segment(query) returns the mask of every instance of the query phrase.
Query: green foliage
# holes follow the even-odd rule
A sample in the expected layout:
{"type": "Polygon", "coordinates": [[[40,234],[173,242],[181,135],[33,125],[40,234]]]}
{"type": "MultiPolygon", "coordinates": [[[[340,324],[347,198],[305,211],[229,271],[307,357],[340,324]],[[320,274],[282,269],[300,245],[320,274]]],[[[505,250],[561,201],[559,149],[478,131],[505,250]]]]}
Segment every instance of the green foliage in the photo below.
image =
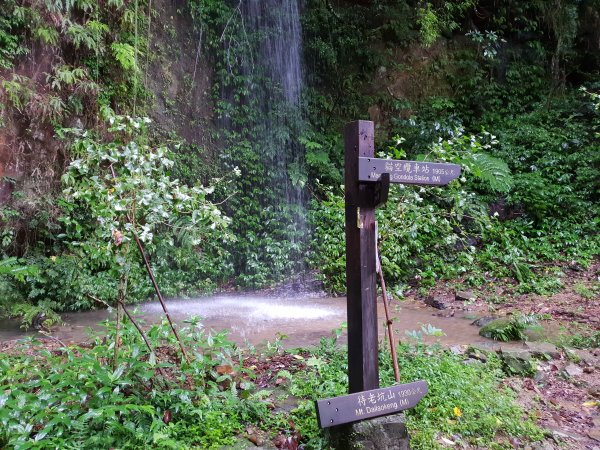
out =
{"type": "Polygon", "coordinates": [[[27,47],[23,46],[14,30],[22,25],[21,18],[9,15],[10,8],[15,6],[14,0],[10,0],[6,2],[0,15],[0,69],[9,69],[13,67],[14,61],[15,59],[28,53],[27,47]]]}
{"type": "Polygon", "coordinates": [[[115,58],[121,65],[126,71],[138,71],[137,58],[137,52],[136,48],[126,43],[120,43],[115,42],[111,46],[112,51],[115,58]]]}
{"type": "MultiPolygon", "coordinates": [[[[224,130],[212,137],[222,145],[220,164],[200,158],[193,166],[183,151],[165,171],[189,181],[198,172],[204,182],[222,172],[243,174],[231,182],[217,183],[215,191],[202,193],[207,201],[224,202],[223,211],[234,219],[230,226],[238,241],[223,239],[220,229],[210,233],[199,245],[194,239],[192,217],[146,226],[145,218],[136,219],[136,231],[148,241],[152,264],[170,295],[208,289],[229,278],[244,286],[263,286],[302,268],[301,259],[308,254],[331,290],[344,291],[343,199],[341,195],[343,148],[338,132],[346,121],[366,117],[370,106],[378,107],[377,143],[380,156],[445,161],[461,164],[465,177],[446,189],[394,188],[390,203],[379,213],[384,269],[393,286],[416,280],[428,287],[438,278],[487,272],[517,279],[520,291],[547,293],[561,288],[560,276],[545,271],[539,261],[589,260],[599,254],[599,132],[597,58],[591,51],[589,18],[598,12],[598,2],[567,0],[524,2],[498,1],[483,18],[472,0],[415,2],[383,0],[354,5],[307,0],[302,19],[307,83],[303,101],[309,125],[279,101],[281,90],[253,60],[265,34],[248,32],[237,4],[219,0],[195,0],[188,3],[202,47],[214,69],[215,116],[224,130]],[[306,187],[313,195],[311,222],[315,232],[311,252],[307,252],[303,212],[281,201],[287,194],[301,195],[306,187]],[[442,35],[449,43],[423,52],[417,41],[430,46],[442,35]],[[273,106],[267,114],[257,99],[267,93],[273,106]],[[292,157],[291,145],[305,152],[305,159],[292,157]],[[420,83],[402,84],[415,77],[420,83]]],[[[51,0],[24,5],[8,0],[0,14],[0,67],[9,69],[22,62],[28,48],[39,46],[48,54],[59,55],[44,78],[6,72],[1,80],[2,122],[15,121],[19,129],[56,128],[81,122],[95,127],[98,115],[110,105],[124,111],[143,107],[147,95],[142,86],[140,56],[145,55],[151,11],[133,2],[111,0],[106,4],[84,0],[51,0]]],[[[83,198],[47,207],[26,225],[35,237],[25,244],[27,264],[41,267],[22,281],[5,275],[4,282],[22,303],[56,302],[61,310],[92,306],[91,295],[107,300],[117,291],[116,272],[110,270],[116,246],[113,230],[128,238],[123,220],[111,229],[106,224],[124,211],[95,210],[83,198]],[[74,216],[56,225],[58,211],[74,216]]],[[[145,298],[149,287],[132,250],[117,265],[129,273],[131,298],[145,298]]],[[[0,232],[4,249],[15,253],[16,219],[22,211],[10,204],[0,232]]],[[[106,193],[109,188],[89,183],[90,190],[106,193]]],[[[87,134],[88,141],[99,144],[98,137],[87,134]]],[[[98,196],[88,197],[95,206],[98,196]]]]}
{"type": "Polygon", "coordinates": [[[294,271],[302,269],[306,245],[305,213],[302,206],[307,177],[302,156],[303,151],[296,139],[303,130],[303,120],[297,108],[286,101],[282,87],[272,80],[267,67],[256,63],[264,39],[275,30],[269,29],[254,31],[243,22],[242,9],[221,1],[196,0],[190,3],[191,12],[205,47],[213,54],[216,78],[213,91],[217,114],[221,124],[220,137],[225,145],[219,162],[225,173],[240,173],[228,190],[217,190],[217,196],[229,199],[223,208],[232,219],[231,230],[236,237],[235,245],[228,248],[237,284],[247,287],[260,287],[282,279],[294,271]]]}
{"type": "MultiPolygon", "coordinates": [[[[229,257],[223,245],[230,237],[226,229],[229,221],[209,199],[214,187],[198,185],[190,187],[170,177],[169,169],[173,164],[170,151],[166,147],[148,145],[147,120],[114,115],[110,117],[110,125],[101,138],[90,131],[73,130],[75,137],[71,147],[72,154],[76,156],[63,176],[64,193],[59,203],[62,214],[52,256],[32,255],[22,262],[14,259],[4,260],[0,265],[0,275],[4,274],[4,287],[7,291],[6,304],[16,303],[29,305],[29,309],[11,313],[11,307],[7,307],[7,313],[23,318],[26,325],[36,308],[50,317],[48,310],[63,311],[87,309],[113,303],[119,292],[120,282],[127,284],[126,299],[131,302],[147,299],[152,289],[134,241],[136,237],[142,241],[158,280],[167,295],[195,294],[213,291],[219,283],[231,276],[229,257]]],[[[225,185],[228,180],[212,180],[216,185],[225,185]]]]}
{"type": "MultiPolygon", "coordinates": [[[[266,406],[255,401],[252,382],[232,378],[242,372],[237,351],[224,335],[207,332],[196,320],[180,332],[188,348],[193,348],[193,363],[177,366],[168,353],[149,353],[131,323],[125,322],[120,334],[122,341],[118,355],[118,364],[115,368],[106,362],[113,358],[115,333],[113,326],[108,326],[106,339],[96,338],[90,347],[63,347],[52,353],[35,341],[23,343],[27,353],[7,355],[0,360],[0,383],[12,387],[0,395],[0,427],[3,432],[3,444],[12,448],[139,448],[145,446],[156,448],[215,448],[231,442],[233,436],[242,431],[242,424],[267,414],[266,406]],[[218,374],[218,365],[231,367],[232,373],[218,374]]],[[[148,329],[147,334],[155,349],[170,347],[168,327],[163,323],[148,329]]]]}
{"type": "MultiPolygon", "coordinates": [[[[429,392],[414,408],[406,412],[408,426],[411,437],[411,448],[427,450],[442,448],[438,439],[442,437],[484,448],[513,448],[502,437],[510,436],[529,441],[542,439],[542,432],[519,406],[514,403],[515,393],[499,386],[502,375],[500,360],[492,356],[486,364],[465,365],[460,357],[437,348],[420,346],[401,346],[398,353],[402,382],[412,382],[418,380],[428,380],[429,392]]],[[[302,398],[297,409],[292,411],[292,418],[301,432],[306,438],[306,449],[330,448],[325,438],[317,426],[312,401],[345,394],[347,387],[347,355],[332,345],[336,340],[324,339],[319,347],[306,362],[308,366],[305,370],[294,375],[290,389],[292,395],[302,398]]],[[[381,351],[380,356],[380,368],[381,386],[393,385],[393,371],[388,352],[381,351]]]]}
{"type": "Polygon", "coordinates": [[[50,46],[54,46],[58,44],[60,37],[59,33],[55,29],[45,26],[40,26],[34,30],[34,34],[35,38],[39,40],[43,43],[50,46]]]}
{"type": "MultiPolygon", "coordinates": [[[[80,252],[82,258],[108,270],[116,278],[117,273],[126,278],[139,271],[135,263],[137,251],[130,252],[131,243],[139,238],[152,253],[156,248],[156,242],[164,240],[180,252],[185,248],[182,255],[196,254],[192,261],[187,263],[187,269],[193,271],[204,265],[203,272],[187,275],[190,281],[208,273],[222,280],[214,258],[207,263],[203,259],[219,248],[213,243],[218,235],[221,240],[228,238],[225,228],[229,221],[208,199],[214,188],[197,185],[190,187],[170,178],[168,171],[173,164],[167,147],[150,147],[146,142],[145,126],[150,120],[111,115],[109,132],[113,133],[112,141],[101,141],[89,132],[84,132],[74,142],[72,151],[77,157],[63,176],[65,215],[61,218],[66,228],[65,238],[73,250],[80,252]],[[210,249],[202,255],[204,245],[210,249]]],[[[177,293],[177,287],[173,287],[171,293],[177,293]]],[[[183,258],[178,265],[185,264],[183,258]]]]}
{"type": "MultiPolygon", "coordinates": [[[[390,190],[388,203],[377,211],[383,270],[390,286],[407,281],[416,276],[422,283],[430,284],[440,277],[452,277],[464,273],[471,268],[475,259],[475,248],[473,244],[484,238],[491,223],[487,211],[472,192],[473,186],[482,186],[493,191],[502,191],[510,188],[511,176],[505,163],[482,152],[497,143],[483,144],[488,135],[466,136],[457,128],[451,138],[434,143],[429,147],[428,160],[436,159],[459,163],[463,166],[464,176],[444,188],[430,187],[393,186],[390,190]]],[[[328,289],[338,292],[345,292],[345,246],[343,226],[344,204],[342,193],[329,189],[324,189],[324,200],[313,202],[311,220],[315,228],[312,261],[324,276],[324,281],[328,289]]],[[[388,149],[392,154],[405,151],[389,145],[388,149]]]]}
{"type": "Polygon", "coordinates": [[[546,217],[553,217],[569,221],[584,216],[588,218],[597,214],[597,209],[593,205],[598,191],[600,174],[597,163],[598,153],[590,121],[594,117],[586,114],[573,114],[573,110],[584,111],[585,105],[576,101],[562,102],[557,101],[552,109],[542,106],[529,114],[521,115],[518,121],[511,121],[498,133],[501,143],[498,155],[507,159],[513,171],[519,173],[515,180],[515,189],[507,198],[514,204],[524,209],[527,215],[538,223],[543,223],[546,217]]]}
{"type": "Polygon", "coordinates": [[[565,62],[575,68],[582,54],[573,50],[583,38],[574,23],[581,23],[582,8],[598,8],[595,4],[562,1],[530,3],[498,2],[485,20],[472,15],[473,2],[424,2],[403,16],[405,24],[421,31],[421,41],[431,45],[441,34],[464,32],[468,40],[453,40],[450,46],[437,48],[420,63],[412,61],[411,44],[416,37],[408,33],[401,35],[406,57],[378,50],[397,42],[399,35],[379,34],[386,25],[376,28],[377,14],[386,8],[391,18],[407,5],[378,2],[360,30],[352,27],[354,13],[365,15],[360,9],[336,9],[337,19],[320,4],[309,4],[305,20],[306,45],[311,77],[310,105],[315,130],[306,141],[314,147],[307,153],[311,177],[316,195],[312,203],[311,222],[315,228],[311,260],[322,272],[328,289],[344,292],[343,199],[337,187],[342,181],[331,174],[344,163],[338,130],[350,119],[365,118],[368,106],[377,105],[381,119],[376,123],[378,156],[399,159],[425,159],[461,163],[466,181],[443,190],[409,187],[391,193],[390,201],[378,214],[384,270],[391,284],[411,282],[416,278],[427,287],[437,278],[487,272],[518,280],[520,292],[552,293],[563,287],[559,276],[546,271],[540,261],[590,260],[598,255],[599,188],[597,134],[599,129],[593,69],[578,73],[573,79],[591,80],[583,98],[564,81],[565,62]],[[403,85],[412,75],[423,79],[425,87],[403,85]],[[360,48],[376,40],[367,56],[360,48]],[[386,88],[394,98],[376,94],[386,88]],[[562,96],[551,89],[563,85],[562,96]],[[462,25],[475,22],[477,30],[462,25]],[[390,86],[401,88],[399,95],[390,86]]]}
{"type": "Polygon", "coordinates": [[[23,113],[25,107],[29,101],[29,100],[32,95],[32,91],[30,87],[32,81],[27,77],[13,73],[12,80],[2,80],[1,84],[3,91],[3,95],[14,108],[23,113]]]}
{"type": "Polygon", "coordinates": [[[329,188],[324,188],[325,194],[323,200],[318,202],[314,199],[311,205],[310,220],[313,230],[313,238],[312,246],[314,251],[311,255],[311,264],[318,268],[327,291],[341,293],[345,292],[346,248],[345,249],[344,218],[345,210],[343,192],[329,188]]]}
{"type": "Polygon", "coordinates": [[[512,189],[513,179],[510,170],[506,162],[500,159],[485,153],[472,154],[469,159],[464,162],[468,166],[470,171],[493,191],[501,193],[507,193],[512,189]]]}
{"type": "MultiPolygon", "coordinates": [[[[47,1],[28,6],[19,6],[12,0],[5,3],[0,22],[0,39],[3,43],[0,53],[0,67],[10,68],[16,60],[27,53],[28,43],[34,40],[48,51],[60,56],[53,64],[45,84],[37,79],[35,83],[17,77],[24,77],[21,70],[12,74],[6,74],[1,81],[11,104],[29,119],[53,122],[53,126],[70,115],[82,116],[85,108],[88,115],[93,118],[97,109],[98,82],[104,87],[102,93],[107,101],[118,96],[118,102],[126,108],[127,102],[139,91],[138,74],[131,74],[129,40],[138,53],[138,47],[145,46],[145,37],[136,35],[132,38],[129,28],[118,21],[123,1],[111,1],[107,7],[87,0],[75,1],[47,1]],[[26,88],[34,102],[33,106],[24,110],[22,101],[26,88]],[[49,87],[57,92],[56,96],[46,96],[49,87]],[[114,51],[105,56],[107,47],[114,51]],[[114,88],[118,84],[120,88],[118,93],[114,88]]],[[[136,11],[136,18],[141,28],[145,26],[144,10],[136,11]]]]}
{"type": "MultiPolygon", "coordinates": [[[[406,382],[423,379],[429,382],[429,393],[415,408],[409,411],[407,425],[411,431],[411,445],[416,449],[426,449],[441,448],[440,444],[435,440],[440,434],[450,437],[457,434],[460,439],[485,448],[510,448],[511,444],[502,440],[503,433],[529,440],[540,440],[544,433],[534,424],[534,419],[514,403],[515,394],[507,388],[499,388],[498,381],[502,376],[500,361],[493,356],[485,365],[465,365],[459,356],[450,355],[445,351],[440,350],[432,357],[425,347],[414,350],[404,347],[399,353],[399,363],[402,369],[402,381],[406,382]]],[[[386,373],[382,374],[391,383],[392,373],[388,364],[386,373]]]]}
{"type": "Polygon", "coordinates": [[[420,27],[421,39],[425,47],[431,46],[438,38],[440,34],[440,29],[439,18],[432,9],[431,3],[427,2],[425,7],[419,8],[419,14],[418,23],[420,27]]]}
{"type": "Polygon", "coordinates": [[[104,42],[104,35],[110,31],[109,27],[104,23],[94,20],[89,20],[87,23],[81,24],[74,22],[67,22],[66,35],[77,49],[84,48],[92,52],[101,54],[105,51],[104,42]]]}
{"type": "Polygon", "coordinates": [[[587,300],[590,300],[597,297],[600,293],[600,283],[596,283],[589,287],[582,283],[578,281],[573,287],[574,292],[582,297],[587,300]]]}
{"type": "Polygon", "coordinates": [[[8,317],[20,319],[21,324],[21,328],[27,329],[32,328],[36,328],[49,330],[52,326],[61,322],[60,316],[52,309],[57,307],[54,303],[42,302],[35,305],[28,303],[17,303],[12,305],[8,313],[8,317]]]}
{"type": "Polygon", "coordinates": [[[38,267],[31,265],[24,265],[22,260],[21,261],[16,258],[13,257],[0,260],[0,276],[9,276],[19,281],[25,281],[27,276],[35,276],[38,272],[38,267]]]}
{"type": "Polygon", "coordinates": [[[595,349],[600,347],[600,331],[593,331],[585,333],[577,333],[568,336],[565,340],[564,344],[569,347],[581,349],[595,349]]]}
{"type": "MultiPolygon", "coordinates": [[[[186,231],[197,233],[192,242],[197,245],[205,239],[207,230],[223,229],[229,220],[222,216],[219,210],[205,199],[214,189],[200,186],[190,187],[179,184],[178,180],[171,180],[167,171],[173,164],[166,147],[152,148],[144,143],[144,128],[149,119],[138,119],[113,115],[110,119],[111,125],[108,131],[114,133],[114,140],[107,143],[97,140],[88,133],[84,133],[74,143],[72,152],[79,157],[73,161],[63,177],[65,200],[73,207],[80,207],[91,215],[101,225],[95,230],[97,236],[117,247],[128,242],[136,235],[144,242],[151,243],[158,228],[172,226],[175,219],[185,216],[190,218],[186,231]],[[121,236],[116,236],[118,230],[121,236]]],[[[82,229],[82,225],[71,219],[76,213],[64,218],[67,225],[77,230],[82,229]]]]}
{"type": "Polygon", "coordinates": [[[63,65],[55,67],[53,76],[48,75],[47,79],[52,89],[60,91],[64,88],[75,86],[88,77],[83,67],[71,67],[67,65],[63,65]]]}
{"type": "Polygon", "coordinates": [[[472,10],[478,2],[475,0],[454,0],[456,1],[441,2],[442,6],[438,8],[434,7],[433,2],[424,2],[419,8],[417,12],[418,16],[417,21],[420,31],[421,41],[425,47],[430,47],[439,38],[442,33],[450,33],[459,28],[460,24],[458,23],[468,10],[472,10]]]}
{"type": "Polygon", "coordinates": [[[527,336],[525,330],[533,325],[537,325],[537,320],[534,316],[528,315],[520,315],[520,314],[507,319],[498,319],[484,326],[481,330],[481,335],[496,340],[504,342],[513,341],[518,341],[527,340],[527,336]]]}

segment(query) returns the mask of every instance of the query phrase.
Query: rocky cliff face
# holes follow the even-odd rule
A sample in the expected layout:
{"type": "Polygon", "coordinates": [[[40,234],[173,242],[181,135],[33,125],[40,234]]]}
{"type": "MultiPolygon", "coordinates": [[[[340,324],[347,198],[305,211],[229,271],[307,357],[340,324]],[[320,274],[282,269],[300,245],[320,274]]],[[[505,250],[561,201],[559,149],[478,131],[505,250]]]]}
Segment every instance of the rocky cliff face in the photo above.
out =
{"type": "Polygon", "coordinates": [[[186,0],[159,0],[154,2],[154,7],[159,15],[151,30],[150,41],[150,60],[144,76],[144,84],[152,93],[152,101],[148,111],[150,115],[166,134],[174,131],[187,142],[209,149],[213,146],[210,132],[213,126],[213,104],[211,96],[212,82],[212,66],[210,58],[202,49],[203,31],[195,29],[192,19],[186,8],[186,0]]]}
{"type": "MultiPolygon", "coordinates": [[[[21,38],[26,54],[13,58],[12,67],[0,69],[0,218],[6,230],[11,228],[14,240],[8,252],[19,254],[40,238],[29,224],[41,221],[51,223],[58,212],[53,198],[60,189],[60,178],[70,159],[67,144],[56,136],[56,129],[63,128],[101,129],[103,125],[98,118],[101,100],[108,103],[116,112],[132,114],[132,102],[113,91],[127,88],[125,78],[129,74],[112,59],[111,37],[107,35],[96,53],[107,61],[95,74],[89,59],[95,57],[93,52],[75,44],[65,31],[68,24],[86,27],[92,19],[84,12],[75,9],[66,11],[51,11],[41,2],[24,7],[37,21],[13,27],[11,32],[21,38]],[[47,43],[35,37],[40,26],[57,32],[57,39],[47,43]],[[70,70],[74,79],[61,78],[60,70],[70,70]]],[[[213,104],[211,98],[212,72],[209,58],[200,51],[201,32],[195,30],[184,0],[156,0],[151,4],[155,14],[145,14],[140,20],[139,34],[148,40],[147,48],[140,50],[138,60],[143,95],[137,95],[136,114],[152,116],[161,135],[198,145],[209,154],[214,146],[211,137],[213,104]]],[[[120,28],[127,15],[127,2],[121,10],[113,11],[102,19],[111,30],[120,28]]]]}

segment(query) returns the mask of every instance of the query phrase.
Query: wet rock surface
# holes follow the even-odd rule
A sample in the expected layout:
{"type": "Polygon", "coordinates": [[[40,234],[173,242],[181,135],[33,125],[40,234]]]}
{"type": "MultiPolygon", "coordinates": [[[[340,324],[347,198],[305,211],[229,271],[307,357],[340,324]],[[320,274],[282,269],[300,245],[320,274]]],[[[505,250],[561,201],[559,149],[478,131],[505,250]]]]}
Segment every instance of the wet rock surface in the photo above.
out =
{"type": "Polygon", "coordinates": [[[477,296],[476,295],[473,291],[457,291],[455,295],[455,300],[457,301],[470,302],[476,300],[477,296]]]}
{"type": "Polygon", "coordinates": [[[535,374],[536,367],[536,363],[532,356],[531,352],[521,349],[517,349],[506,347],[502,347],[498,353],[503,362],[503,367],[506,374],[526,377],[535,374]]]}
{"type": "Polygon", "coordinates": [[[478,327],[483,327],[492,322],[498,319],[498,317],[492,316],[484,316],[473,321],[472,324],[478,327]]]}
{"type": "Polygon", "coordinates": [[[436,309],[440,310],[444,310],[448,307],[446,303],[448,303],[446,299],[440,296],[430,296],[432,297],[427,297],[425,300],[425,304],[436,309]]]}
{"type": "Polygon", "coordinates": [[[531,352],[533,356],[540,358],[553,359],[559,359],[561,356],[561,351],[553,344],[546,342],[527,342],[523,345],[531,352]]]}
{"type": "Polygon", "coordinates": [[[494,339],[502,332],[511,326],[511,319],[507,318],[498,318],[490,321],[486,324],[480,329],[479,334],[484,337],[494,339]]]}

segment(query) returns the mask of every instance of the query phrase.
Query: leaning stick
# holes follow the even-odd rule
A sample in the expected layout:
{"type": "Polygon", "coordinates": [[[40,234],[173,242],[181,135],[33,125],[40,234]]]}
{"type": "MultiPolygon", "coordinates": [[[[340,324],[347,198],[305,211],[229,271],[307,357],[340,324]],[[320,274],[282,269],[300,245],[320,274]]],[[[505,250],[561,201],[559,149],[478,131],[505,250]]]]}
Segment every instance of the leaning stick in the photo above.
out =
{"type": "Polygon", "coordinates": [[[386,319],[387,331],[393,365],[395,381],[400,384],[400,376],[398,363],[396,349],[394,343],[392,323],[393,323],[390,317],[387,294],[386,286],[383,274],[380,256],[377,243],[378,236],[377,229],[377,223],[375,224],[376,230],[376,241],[375,245],[376,253],[376,270],[379,276],[386,319]]]}
{"type": "MultiPolygon", "coordinates": [[[[134,318],[130,313],[125,306],[124,302],[119,298],[117,298],[117,306],[121,305],[120,306],[130,321],[134,326],[142,338],[150,353],[156,353],[143,330],[134,318]]],[[[111,307],[106,302],[88,293],[87,296],[93,300],[106,306],[111,307]]],[[[165,378],[165,375],[161,368],[157,367],[158,372],[165,378]]]]}
{"type": "MultiPolygon", "coordinates": [[[[120,332],[121,322],[120,303],[120,299],[117,299],[116,323],[115,334],[114,350],[113,367],[113,371],[116,371],[118,364],[118,356],[120,344],[120,332]]],[[[118,295],[121,295],[120,291],[118,295]]]]}
{"type": "MultiPolygon", "coordinates": [[[[153,286],[163,310],[179,346],[183,356],[189,364],[190,360],[184,347],[181,339],[176,329],[168,311],[166,304],[157,283],[140,239],[134,229],[132,229],[132,233],[137,246],[144,263],[145,267],[153,286]]],[[[127,221],[133,226],[135,225],[130,215],[127,212],[126,217],[127,221]]],[[[111,164],[110,168],[113,179],[117,178],[114,168],[111,164]]]]}
{"type": "Polygon", "coordinates": [[[189,358],[184,347],[181,339],[169,314],[166,304],[162,295],[160,291],[152,270],[148,260],[141,242],[135,231],[133,231],[133,235],[145,265],[146,269],[163,310],[178,343],[181,350],[182,354],[188,363],[191,362],[189,358]]]}

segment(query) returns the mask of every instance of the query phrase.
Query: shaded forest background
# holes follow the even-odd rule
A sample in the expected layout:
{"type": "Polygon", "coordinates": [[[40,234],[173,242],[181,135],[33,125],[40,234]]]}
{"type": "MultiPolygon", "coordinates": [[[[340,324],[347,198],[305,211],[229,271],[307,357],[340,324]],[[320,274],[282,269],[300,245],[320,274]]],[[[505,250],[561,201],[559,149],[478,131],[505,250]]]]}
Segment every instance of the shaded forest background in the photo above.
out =
{"type": "Polygon", "coordinates": [[[121,296],[132,302],[146,299],[153,292],[132,242],[134,233],[141,237],[164,295],[193,295],[221,288],[254,288],[268,286],[312,267],[330,292],[344,292],[343,192],[341,128],[349,120],[366,119],[375,121],[377,153],[382,157],[446,161],[462,164],[465,175],[447,188],[395,187],[379,218],[384,271],[394,291],[400,295],[409,285],[426,289],[442,278],[458,278],[475,286],[505,278],[521,292],[551,293],[561,288],[562,266],[587,266],[599,253],[600,178],[600,2],[596,0],[561,0],[514,2],[506,0],[402,1],[305,1],[301,9],[305,85],[300,110],[292,114],[275,99],[266,122],[260,100],[278,91],[261,67],[247,70],[265,36],[247,31],[240,3],[223,0],[166,1],[5,0],[0,15],[0,244],[2,252],[0,288],[3,314],[31,320],[38,314],[92,308],[121,296]],[[282,201],[290,189],[300,192],[306,208],[282,201]],[[110,175],[112,164],[121,164],[118,173],[110,175]],[[127,119],[140,116],[153,121],[127,119]]]}

